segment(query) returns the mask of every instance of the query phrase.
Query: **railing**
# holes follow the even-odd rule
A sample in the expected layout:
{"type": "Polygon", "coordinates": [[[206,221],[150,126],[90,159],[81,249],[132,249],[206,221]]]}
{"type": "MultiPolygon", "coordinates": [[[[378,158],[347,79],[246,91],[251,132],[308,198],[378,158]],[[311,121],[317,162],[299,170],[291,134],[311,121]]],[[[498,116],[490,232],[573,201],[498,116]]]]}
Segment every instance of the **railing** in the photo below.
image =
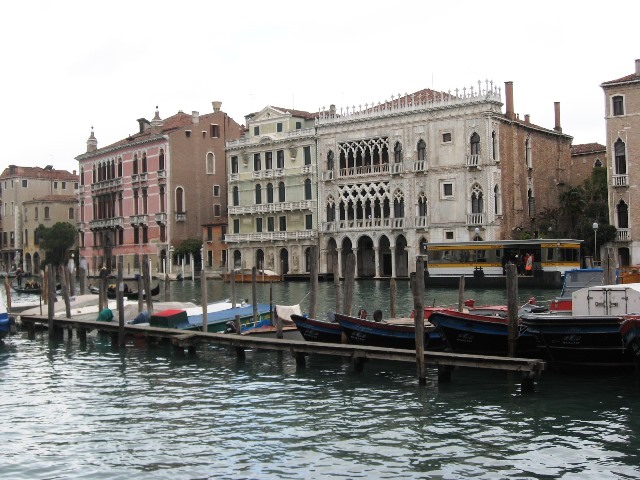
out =
{"type": "Polygon", "coordinates": [[[623,229],[618,228],[616,232],[616,239],[614,239],[618,242],[627,242],[631,240],[630,233],[630,229],[627,228],[623,229]]]}
{"type": "Polygon", "coordinates": [[[139,174],[132,174],[131,178],[131,182],[134,183],[139,183],[140,179],[139,174]]]}
{"type": "Polygon", "coordinates": [[[481,166],[481,156],[477,154],[468,154],[466,157],[466,167],[469,168],[480,168],[481,166]]]}
{"type": "Polygon", "coordinates": [[[418,161],[414,161],[413,165],[414,169],[414,172],[426,172],[427,170],[427,161],[425,160],[420,160],[418,161]]]}
{"type": "Polygon", "coordinates": [[[332,170],[326,170],[322,172],[322,180],[325,181],[329,181],[333,180],[334,176],[334,171],[332,170]]]}
{"type": "Polygon", "coordinates": [[[94,230],[99,229],[105,229],[122,228],[124,224],[124,217],[113,217],[106,219],[101,219],[90,221],[89,224],[90,229],[94,230]]]}
{"type": "Polygon", "coordinates": [[[142,181],[146,182],[148,179],[148,172],[144,172],[139,175],[140,181],[142,181]]]}
{"type": "Polygon", "coordinates": [[[85,228],[85,222],[77,222],[76,224],[78,232],[83,232],[85,228]]]}
{"type": "Polygon", "coordinates": [[[305,200],[307,201],[291,202],[283,202],[262,204],[246,206],[229,206],[228,208],[229,214],[235,215],[244,214],[269,213],[300,210],[311,210],[314,205],[314,200],[305,200]]]}
{"type": "Polygon", "coordinates": [[[239,173],[232,173],[230,174],[229,175],[229,181],[231,182],[235,182],[239,180],[239,173]]]}
{"type": "Polygon", "coordinates": [[[336,222],[323,222],[321,226],[322,233],[323,232],[335,232],[336,230],[336,222]]]}
{"type": "Polygon", "coordinates": [[[262,143],[265,138],[268,138],[274,141],[299,137],[310,136],[315,135],[315,128],[308,128],[306,129],[300,129],[287,132],[267,133],[269,134],[255,136],[243,137],[239,139],[226,142],[226,147],[231,148],[262,143]]]}
{"type": "Polygon", "coordinates": [[[274,170],[274,176],[277,177],[283,177],[285,174],[284,168],[278,168],[274,170]]]}
{"type": "Polygon", "coordinates": [[[419,217],[415,217],[415,227],[418,228],[427,228],[429,224],[428,223],[428,218],[425,216],[417,216],[419,217]]]}
{"type": "Polygon", "coordinates": [[[157,173],[158,180],[166,180],[167,176],[166,170],[162,169],[160,170],[158,170],[157,173]]]}
{"type": "Polygon", "coordinates": [[[398,174],[402,173],[404,169],[403,167],[403,163],[399,162],[400,163],[395,163],[391,164],[391,174],[398,174]]]}
{"type": "Polygon", "coordinates": [[[133,215],[129,217],[131,226],[132,225],[147,225],[148,223],[148,215],[146,214],[143,214],[139,215],[133,215]]]}
{"type": "Polygon", "coordinates": [[[91,191],[94,192],[101,190],[119,187],[123,185],[123,179],[120,177],[116,178],[91,184],[91,191]]]}
{"type": "Polygon", "coordinates": [[[389,173],[390,169],[390,165],[386,163],[379,164],[358,166],[343,168],[339,170],[339,177],[349,177],[365,175],[380,174],[389,173]]]}
{"type": "Polygon", "coordinates": [[[612,186],[615,187],[625,187],[629,186],[628,179],[628,175],[626,174],[614,174],[613,177],[612,182],[612,186]]]}
{"type": "Polygon", "coordinates": [[[164,225],[167,223],[167,214],[165,213],[155,213],[155,219],[156,223],[164,225]]]}
{"type": "Polygon", "coordinates": [[[484,214],[482,213],[472,213],[467,215],[467,225],[483,225],[484,223],[484,214]]]}
{"type": "Polygon", "coordinates": [[[175,213],[175,221],[178,222],[185,222],[186,220],[186,212],[181,212],[179,213],[175,213]]]}
{"type": "Polygon", "coordinates": [[[303,165],[301,168],[301,173],[304,174],[308,174],[312,173],[312,166],[310,165],[303,165]]]}
{"type": "Polygon", "coordinates": [[[317,235],[315,231],[311,230],[304,230],[306,231],[284,232],[267,232],[244,234],[225,234],[225,242],[229,243],[240,242],[262,242],[278,240],[299,240],[313,238],[317,235]]]}

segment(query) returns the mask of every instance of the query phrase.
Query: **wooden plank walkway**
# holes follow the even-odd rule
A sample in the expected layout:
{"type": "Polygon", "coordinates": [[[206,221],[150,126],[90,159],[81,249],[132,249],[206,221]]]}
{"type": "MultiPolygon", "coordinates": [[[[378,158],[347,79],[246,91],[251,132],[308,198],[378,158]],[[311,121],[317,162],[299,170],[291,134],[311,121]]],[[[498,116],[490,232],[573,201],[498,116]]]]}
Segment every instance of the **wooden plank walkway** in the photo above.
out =
{"type": "MultiPolygon", "coordinates": [[[[269,338],[261,336],[187,331],[169,328],[161,328],[144,325],[127,325],[125,327],[125,335],[170,340],[174,347],[194,353],[197,345],[209,343],[235,347],[237,356],[244,357],[244,349],[259,349],[285,351],[291,352],[299,366],[305,366],[305,356],[312,354],[330,355],[353,359],[356,370],[361,371],[365,360],[370,359],[416,363],[416,350],[409,350],[346,344],[321,343],[287,339],[269,338]]],[[[424,363],[439,367],[439,381],[449,381],[453,367],[465,367],[520,372],[523,378],[522,389],[526,391],[533,389],[533,380],[540,376],[546,365],[544,361],[537,359],[530,359],[424,351],[424,363]]],[[[86,337],[86,332],[96,330],[110,333],[115,337],[116,343],[119,330],[119,322],[101,322],[81,316],[70,318],[54,317],[54,329],[75,329],[81,339],[86,337]]],[[[49,321],[46,316],[36,315],[21,316],[21,324],[34,334],[36,325],[47,326],[49,321]]]]}

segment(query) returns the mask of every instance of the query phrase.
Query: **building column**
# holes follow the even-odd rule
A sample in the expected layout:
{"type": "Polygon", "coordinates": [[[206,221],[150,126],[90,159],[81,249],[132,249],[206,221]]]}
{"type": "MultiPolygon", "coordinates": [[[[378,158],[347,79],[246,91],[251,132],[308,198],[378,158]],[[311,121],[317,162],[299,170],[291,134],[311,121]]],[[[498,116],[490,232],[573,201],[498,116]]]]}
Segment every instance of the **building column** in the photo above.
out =
{"type": "Polygon", "coordinates": [[[390,244],[390,248],[392,259],[392,272],[391,276],[392,278],[396,278],[396,248],[395,244],[391,245],[390,244]]]}
{"type": "Polygon", "coordinates": [[[380,274],[379,253],[379,247],[375,246],[377,247],[374,247],[374,257],[375,273],[375,277],[373,277],[377,279],[380,278],[380,274]]]}
{"type": "Polygon", "coordinates": [[[354,279],[355,279],[359,278],[358,273],[358,250],[356,247],[353,251],[355,259],[355,266],[354,279]]]}
{"type": "Polygon", "coordinates": [[[336,273],[337,274],[339,279],[342,278],[342,249],[340,248],[336,248],[336,252],[338,260],[338,272],[333,272],[335,277],[336,273]]]}

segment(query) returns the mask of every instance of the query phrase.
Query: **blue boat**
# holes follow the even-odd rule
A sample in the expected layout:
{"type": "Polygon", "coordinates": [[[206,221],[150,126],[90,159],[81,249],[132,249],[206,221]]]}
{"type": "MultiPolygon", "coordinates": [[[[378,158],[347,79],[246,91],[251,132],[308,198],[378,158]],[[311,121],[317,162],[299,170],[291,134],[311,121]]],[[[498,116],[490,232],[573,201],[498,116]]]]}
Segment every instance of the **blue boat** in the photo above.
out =
{"type": "Polygon", "coordinates": [[[3,299],[0,296],[0,340],[7,336],[11,331],[14,321],[13,317],[9,316],[3,299]]]}
{"type": "Polygon", "coordinates": [[[291,318],[302,336],[306,341],[329,343],[341,343],[342,333],[342,328],[335,320],[332,314],[333,321],[329,317],[327,320],[313,319],[301,315],[293,314],[291,318]]]}

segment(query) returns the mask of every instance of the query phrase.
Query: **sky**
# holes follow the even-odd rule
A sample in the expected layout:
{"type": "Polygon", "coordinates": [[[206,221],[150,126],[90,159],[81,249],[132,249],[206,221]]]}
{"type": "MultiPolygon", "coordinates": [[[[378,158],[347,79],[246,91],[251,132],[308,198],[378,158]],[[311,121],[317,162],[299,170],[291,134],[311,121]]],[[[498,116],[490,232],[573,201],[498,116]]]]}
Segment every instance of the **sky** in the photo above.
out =
{"type": "Polygon", "coordinates": [[[448,91],[489,80],[502,87],[506,81],[514,81],[514,110],[522,118],[529,113],[532,124],[554,128],[554,101],[560,101],[563,132],[574,137],[574,144],[597,142],[605,144],[604,97],[599,84],[633,73],[635,59],[640,58],[637,20],[640,15],[640,1],[620,0],[608,11],[595,2],[561,1],[404,1],[245,1],[231,2],[176,0],[37,1],[3,3],[0,31],[1,78],[0,97],[2,146],[0,171],[9,165],[52,167],[71,171],[79,169],[75,157],[86,151],[86,142],[93,126],[99,149],[138,131],[137,118],[152,118],[157,105],[163,119],[180,111],[210,113],[214,99],[222,102],[222,110],[242,124],[246,115],[270,105],[314,112],[331,104],[342,107],[382,101],[425,88],[448,91]]]}

